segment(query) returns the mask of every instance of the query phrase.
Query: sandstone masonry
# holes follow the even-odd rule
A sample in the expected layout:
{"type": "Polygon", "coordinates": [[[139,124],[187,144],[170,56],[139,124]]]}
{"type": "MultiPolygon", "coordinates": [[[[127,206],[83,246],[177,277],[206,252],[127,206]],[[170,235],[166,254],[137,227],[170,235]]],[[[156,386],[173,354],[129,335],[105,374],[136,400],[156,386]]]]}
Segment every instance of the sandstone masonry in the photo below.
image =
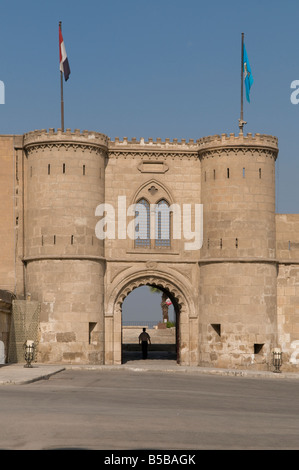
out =
{"type": "MultiPolygon", "coordinates": [[[[215,135],[197,140],[123,139],[110,140],[105,134],[87,131],[50,129],[30,132],[21,136],[0,136],[2,223],[0,231],[0,290],[13,293],[15,300],[37,301],[40,306],[37,355],[38,361],[52,363],[121,364],[122,332],[121,304],[131,291],[142,284],[156,286],[168,294],[175,307],[177,323],[177,345],[178,363],[218,367],[271,369],[273,348],[281,347],[284,370],[297,370],[297,348],[299,352],[299,214],[275,214],[275,163],[278,153],[278,143],[276,137],[265,135],[215,135]],[[169,244],[158,246],[153,239],[145,246],[136,244],[131,238],[98,239],[95,234],[97,205],[105,203],[117,208],[118,196],[125,196],[129,205],[142,200],[152,205],[164,200],[168,204],[203,204],[203,244],[201,249],[186,251],[182,240],[171,237],[169,244]]],[[[7,339],[7,319],[0,334],[7,339]]]]}

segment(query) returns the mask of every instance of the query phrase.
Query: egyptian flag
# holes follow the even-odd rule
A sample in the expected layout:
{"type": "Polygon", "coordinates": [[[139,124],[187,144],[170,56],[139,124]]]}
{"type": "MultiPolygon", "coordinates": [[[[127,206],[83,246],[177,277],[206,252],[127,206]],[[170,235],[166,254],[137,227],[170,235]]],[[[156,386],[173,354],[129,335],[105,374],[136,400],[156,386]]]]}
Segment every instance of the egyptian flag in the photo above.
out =
{"type": "Polygon", "coordinates": [[[59,23],[59,44],[60,64],[60,70],[64,75],[65,81],[67,81],[69,77],[70,73],[70,69],[67,56],[65,47],[61,30],[61,26],[59,23]]]}

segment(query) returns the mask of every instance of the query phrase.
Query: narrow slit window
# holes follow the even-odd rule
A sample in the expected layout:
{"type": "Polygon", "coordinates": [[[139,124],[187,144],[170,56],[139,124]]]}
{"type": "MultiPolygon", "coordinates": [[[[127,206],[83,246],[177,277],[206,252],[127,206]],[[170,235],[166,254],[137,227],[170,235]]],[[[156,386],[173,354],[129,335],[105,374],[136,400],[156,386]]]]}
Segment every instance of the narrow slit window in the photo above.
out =
{"type": "Polygon", "coordinates": [[[63,164],[63,174],[65,174],[66,168],[66,166],[64,162],[63,164]]]}
{"type": "Polygon", "coordinates": [[[54,235],[53,240],[54,246],[56,243],[56,235],[54,235]]]}
{"type": "Polygon", "coordinates": [[[216,171],[214,168],[213,173],[213,177],[215,181],[216,178],[216,171]]]}
{"type": "Polygon", "coordinates": [[[49,163],[48,165],[48,175],[50,175],[51,170],[51,166],[49,163]]]}
{"type": "Polygon", "coordinates": [[[235,239],[235,245],[237,249],[238,247],[238,238],[235,239]]]}
{"type": "Polygon", "coordinates": [[[74,236],[72,234],[71,236],[71,244],[73,245],[74,240],[74,236]]]}
{"type": "Polygon", "coordinates": [[[230,171],[228,167],[227,170],[227,178],[230,178],[230,171]]]}
{"type": "Polygon", "coordinates": [[[83,174],[85,177],[85,169],[86,169],[85,165],[83,165],[83,174]]]}
{"type": "Polygon", "coordinates": [[[261,172],[262,174],[261,168],[259,168],[259,179],[261,179],[261,172]]]}
{"type": "Polygon", "coordinates": [[[221,250],[223,245],[222,241],[222,237],[220,240],[220,248],[221,250]]]}
{"type": "Polygon", "coordinates": [[[89,344],[92,344],[92,334],[97,324],[98,323],[93,322],[89,322],[89,344]]]}
{"type": "Polygon", "coordinates": [[[245,168],[243,166],[243,178],[245,178],[245,168]]]}

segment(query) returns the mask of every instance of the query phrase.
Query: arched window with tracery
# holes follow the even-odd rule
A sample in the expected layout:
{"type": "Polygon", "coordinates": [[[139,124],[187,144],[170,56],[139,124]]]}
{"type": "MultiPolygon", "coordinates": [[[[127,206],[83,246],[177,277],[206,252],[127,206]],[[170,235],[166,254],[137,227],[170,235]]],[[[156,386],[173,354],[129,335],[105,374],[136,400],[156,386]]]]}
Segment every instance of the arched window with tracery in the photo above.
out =
{"type": "Polygon", "coordinates": [[[155,207],[155,247],[170,247],[171,244],[170,239],[171,233],[170,235],[171,219],[170,210],[169,205],[165,199],[161,199],[155,207]]]}
{"type": "Polygon", "coordinates": [[[150,242],[150,204],[145,198],[141,198],[136,204],[135,209],[135,247],[150,247],[151,243],[150,242]]]}

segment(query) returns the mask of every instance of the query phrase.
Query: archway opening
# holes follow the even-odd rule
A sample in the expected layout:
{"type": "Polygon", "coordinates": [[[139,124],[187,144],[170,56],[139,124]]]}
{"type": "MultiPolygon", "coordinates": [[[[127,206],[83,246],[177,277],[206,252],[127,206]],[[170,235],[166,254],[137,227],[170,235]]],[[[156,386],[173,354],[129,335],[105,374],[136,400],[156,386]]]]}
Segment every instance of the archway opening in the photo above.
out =
{"type": "Polygon", "coordinates": [[[124,300],[121,307],[122,323],[122,363],[133,361],[143,360],[141,346],[139,343],[139,336],[145,328],[150,337],[150,343],[148,349],[147,360],[171,360],[179,362],[179,319],[180,307],[175,297],[166,289],[162,285],[149,284],[137,287],[130,292],[124,300]]]}

